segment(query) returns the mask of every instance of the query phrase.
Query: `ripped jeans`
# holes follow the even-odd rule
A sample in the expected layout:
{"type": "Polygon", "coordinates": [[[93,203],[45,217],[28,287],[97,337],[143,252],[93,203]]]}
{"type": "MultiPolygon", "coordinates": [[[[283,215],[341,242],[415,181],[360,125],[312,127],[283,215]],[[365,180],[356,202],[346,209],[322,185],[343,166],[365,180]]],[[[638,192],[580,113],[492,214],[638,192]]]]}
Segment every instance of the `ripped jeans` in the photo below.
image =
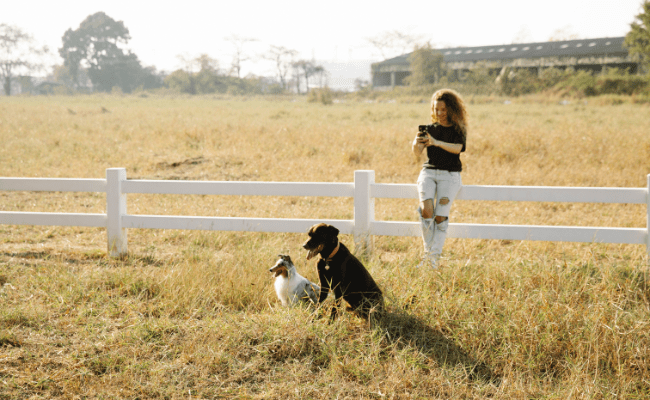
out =
{"type": "Polygon", "coordinates": [[[460,172],[452,172],[444,170],[429,169],[423,168],[419,176],[417,182],[420,204],[426,200],[433,200],[434,206],[432,218],[422,218],[422,209],[418,206],[418,215],[421,225],[425,257],[435,262],[440,256],[447,234],[447,230],[449,222],[449,215],[452,204],[456,196],[462,185],[460,172]],[[443,221],[437,222],[435,217],[444,217],[443,221]]]}

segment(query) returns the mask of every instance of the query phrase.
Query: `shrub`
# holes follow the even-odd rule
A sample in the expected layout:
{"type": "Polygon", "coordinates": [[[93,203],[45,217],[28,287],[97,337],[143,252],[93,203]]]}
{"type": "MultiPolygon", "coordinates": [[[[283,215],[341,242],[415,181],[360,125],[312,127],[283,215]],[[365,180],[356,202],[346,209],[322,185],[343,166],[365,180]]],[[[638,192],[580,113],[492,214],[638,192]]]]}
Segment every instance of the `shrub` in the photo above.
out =
{"type": "Polygon", "coordinates": [[[164,83],[171,89],[179,92],[180,93],[184,93],[195,94],[195,88],[194,83],[190,74],[185,71],[179,69],[173,72],[164,79],[164,83]]]}
{"type": "Polygon", "coordinates": [[[597,76],[595,88],[598,94],[618,94],[629,95],[641,93],[647,86],[647,79],[638,75],[632,75],[625,71],[615,68],[609,70],[606,74],[597,76]]]}
{"type": "Polygon", "coordinates": [[[311,89],[308,95],[307,100],[312,103],[319,102],[325,105],[329,105],[333,103],[333,92],[327,87],[322,88],[317,88],[311,89]]]}
{"type": "Polygon", "coordinates": [[[569,78],[572,73],[572,70],[562,70],[558,68],[553,67],[551,68],[544,69],[540,72],[539,77],[540,85],[541,89],[548,89],[553,87],[557,85],[561,82],[569,78]]]}
{"type": "Polygon", "coordinates": [[[529,70],[525,69],[517,70],[518,71],[508,69],[500,76],[501,90],[503,94],[517,96],[536,92],[539,88],[538,78],[537,78],[536,74],[529,70]]]}
{"type": "Polygon", "coordinates": [[[565,80],[559,84],[561,88],[567,89],[569,93],[572,93],[579,96],[594,96],[597,94],[596,87],[596,80],[592,73],[588,71],[581,70],[571,74],[571,75],[565,80]]]}

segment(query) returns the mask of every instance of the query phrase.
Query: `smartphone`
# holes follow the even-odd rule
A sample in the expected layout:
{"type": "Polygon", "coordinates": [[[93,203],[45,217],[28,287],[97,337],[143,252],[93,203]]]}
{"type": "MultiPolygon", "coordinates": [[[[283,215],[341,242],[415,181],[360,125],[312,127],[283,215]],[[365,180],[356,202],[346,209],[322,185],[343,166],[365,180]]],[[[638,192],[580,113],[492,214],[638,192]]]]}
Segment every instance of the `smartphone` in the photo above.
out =
{"type": "Polygon", "coordinates": [[[420,133],[418,135],[419,137],[423,137],[427,135],[428,131],[428,125],[420,125],[419,124],[418,129],[420,133]]]}

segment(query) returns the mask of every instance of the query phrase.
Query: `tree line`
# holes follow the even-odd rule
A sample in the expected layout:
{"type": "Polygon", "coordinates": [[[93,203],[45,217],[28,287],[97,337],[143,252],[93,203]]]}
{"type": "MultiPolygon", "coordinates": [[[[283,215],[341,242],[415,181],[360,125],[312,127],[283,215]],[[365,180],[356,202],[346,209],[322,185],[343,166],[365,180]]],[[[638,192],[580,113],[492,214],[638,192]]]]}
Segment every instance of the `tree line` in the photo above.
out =
{"type": "MultiPolygon", "coordinates": [[[[85,18],[76,29],[67,29],[62,38],[62,47],[57,50],[64,63],[54,66],[51,76],[58,92],[115,91],[130,93],[136,90],[145,90],[167,87],[178,92],[191,94],[220,93],[242,94],[247,93],[280,93],[288,91],[307,93],[314,82],[321,86],[326,85],[327,73],[323,67],[312,60],[298,58],[298,52],[281,46],[272,46],[261,58],[273,63],[276,76],[272,78],[251,76],[241,77],[242,64],[251,59],[244,51],[244,44],[256,40],[233,35],[225,39],[234,45],[233,61],[229,71],[222,71],[217,61],[206,54],[187,60],[180,57],[184,67],[170,73],[158,72],[155,67],[144,67],[136,54],[125,48],[131,38],[128,28],[121,21],[117,21],[103,12],[98,12],[85,18]]],[[[0,23],[0,76],[5,94],[10,96],[12,89],[11,81],[18,80],[25,86],[29,86],[29,82],[25,82],[25,76],[45,69],[40,57],[50,52],[48,48],[37,48],[33,37],[14,26],[0,23]]]]}
{"type": "MultiPolygon", "coordinates": [[[[89,16],[75,29],[67,29],[62,38],[62,47],[57,50],[64,63],[53,68],[52,77],[61,90],[72,92],[97,91],[119,91],[124,93],[166,87],[178,92],[190,94],[222,93],[235,94],[277,94],[286,92],[309,93],[315,84],[320,88],[327,86],[327,71],[313,60],[300,59],[296,51],[280,46],[272,46],[260,57],[274,65],[274,77],[241,77],[242,63],[252,60],[244,50],[244,46],[256,39],[233,36],[226,38],[235,48],[230,70],[225,72],[220,67],[218,61],[205,54],[189,59],[180,59],[185,66],[168,74],[157,71],[155,67],[143,67],[136,54],[125,48],[130,38],[129,30],[122,21],[116,21],[102,11],[89,16]]],[[[442,54],[422,38],[394,31],[367,40],[386,58],[392,54],[405,54],[409,48],[414,49],[409,57],[410,74],[404,81],[412,89],[426,89],[434,85],[444,85],[461,81],[473,91],[497,91],[511,96],[552,89],[586,95],[615,93],[632,94],[649,90],[650,84],[647,78],[614,69],[598,75],[583,71],[548,69],[536,74],[525,70],[507,70],[497,74],[481,66],[460,76],[445,65],[442,54]]],[[[12,81],[45,68],[38,58],[48,53],[49,49],[37,46],[33,38],[18,28],[7,24],[0,24],[0,77],[5,95],[11,95],[12,81]]],[[[642,11],[631,24],[624,43],[632,57],[647,71],[650,63],[650,0],[643,0],[642,11]]],[[[358,80],[357,91],[363,92],[371,89],[370,83],[358,80]]]]}

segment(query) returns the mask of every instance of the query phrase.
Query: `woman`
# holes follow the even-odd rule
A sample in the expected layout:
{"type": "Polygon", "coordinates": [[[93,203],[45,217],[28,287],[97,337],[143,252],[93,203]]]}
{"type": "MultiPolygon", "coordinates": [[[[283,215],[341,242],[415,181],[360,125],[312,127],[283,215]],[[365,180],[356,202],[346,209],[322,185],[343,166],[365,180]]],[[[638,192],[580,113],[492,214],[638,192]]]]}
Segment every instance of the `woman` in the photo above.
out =
{"type": "Polygon", "coordinates": [[[467,127],[467,113],[463,100],[457,92],[449,89],[441,89],[433,94],[431,103],[432,111],[432,125],[423,126],[425,132],[419,132],[412,144],[412,150],[418,161],[422,152],[426,148],[427,158],[420,173],[417,183],[419,194],[419,202],[418,215],[421,223],[424,246],[424,257],[419,266],[426,266],[437,267],[447,233],[448,219],[451,206],[462,184],[461,179],[462,164],[460,160],[460,153],[465,151],[467,127]]]}

